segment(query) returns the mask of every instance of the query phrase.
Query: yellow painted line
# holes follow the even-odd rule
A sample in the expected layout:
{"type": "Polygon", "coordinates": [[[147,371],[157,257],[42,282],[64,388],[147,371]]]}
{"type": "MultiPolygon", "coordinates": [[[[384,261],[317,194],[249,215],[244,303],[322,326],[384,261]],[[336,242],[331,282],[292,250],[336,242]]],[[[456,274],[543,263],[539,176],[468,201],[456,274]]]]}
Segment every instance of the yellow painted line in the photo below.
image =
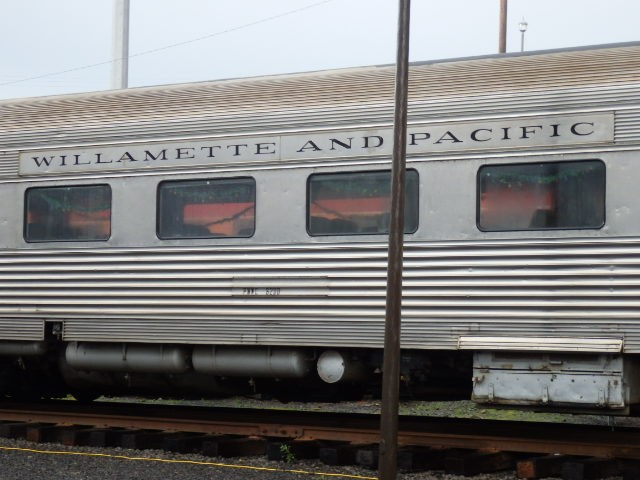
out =
{"type": "Polygon", "coordinates": [[[378,480],[378,477],[370,477],[338,473],[312,472],[302,470],[273,468],[267,467],[257,467],[245,465],[236,465],[211,462],[188,460],[182,460],[155,458],[134,457],[101,453],[80,452],[70,451],[58,451],[0,446],[0,450],[25,452],[52,455],[69,455],[107,458],[134,461],[141,461],[180,464],[185,464],[209,466],[236,469],[240,469],[262,471],[284,473],[288,473],[323,476],[341,478],[347,478],[363,480],[378,480]]]}

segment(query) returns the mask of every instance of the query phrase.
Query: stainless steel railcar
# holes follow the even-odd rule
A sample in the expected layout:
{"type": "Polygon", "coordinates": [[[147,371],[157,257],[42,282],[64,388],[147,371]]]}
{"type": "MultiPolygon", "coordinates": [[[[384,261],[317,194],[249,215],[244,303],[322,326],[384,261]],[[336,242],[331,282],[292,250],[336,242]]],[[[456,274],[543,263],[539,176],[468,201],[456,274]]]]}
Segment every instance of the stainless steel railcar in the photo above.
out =
{"type": "MultiPolygon", "coordinates": [[[[0,102],[0,390],[7,395],[90,395],[131,391],[210,395],[256,390],[281,395],[323,393],[329,398],[375,388],[380,375],[383,330],[394,67],[379,66],[0,102]]],[[[480,402],[628,412],[639,400],[640,293],[640,43],[412,64],[410,76],[407,207],[402,327],[402,383],[411,393],[426,394],[461,389],[480,402]]]]}

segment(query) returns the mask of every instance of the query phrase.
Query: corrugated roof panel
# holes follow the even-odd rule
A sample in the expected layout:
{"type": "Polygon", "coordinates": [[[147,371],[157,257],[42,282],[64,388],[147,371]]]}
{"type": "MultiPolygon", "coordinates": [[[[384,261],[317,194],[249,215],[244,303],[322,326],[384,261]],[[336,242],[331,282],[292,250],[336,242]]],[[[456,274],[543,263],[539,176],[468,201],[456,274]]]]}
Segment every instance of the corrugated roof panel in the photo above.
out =
{"type": "MultiPolygon", "coordinates": [[[[310,73],[165,86],[0,102],[0,148],[39,144],[49,144],[142,137],[154,138],[192,131],[191,126],[197,126],[201,134],[227,131],[281,129],[291,125],[345,124],[391,120],[395,69],[391,66],[346,69],[310,73]],[[363,109],[374,109],[378,115],[363,114],[363,109]]],[[[620,47],[474,59],[437,63],[415,64],[410,69],[410,102],[419,114],[410,107],[410,116],[427,115],[423,105],[447,104],[436,113],[446,115],[455,112],[479,115],[485,108],[489,111],[525,110],[544,107],[544,93],[558,92],[567,107],[577,107],[593,103],[592,97],[606,95],[609,102],[614,102],[616,87],[640,83],[640,44],[620,47]]]]}

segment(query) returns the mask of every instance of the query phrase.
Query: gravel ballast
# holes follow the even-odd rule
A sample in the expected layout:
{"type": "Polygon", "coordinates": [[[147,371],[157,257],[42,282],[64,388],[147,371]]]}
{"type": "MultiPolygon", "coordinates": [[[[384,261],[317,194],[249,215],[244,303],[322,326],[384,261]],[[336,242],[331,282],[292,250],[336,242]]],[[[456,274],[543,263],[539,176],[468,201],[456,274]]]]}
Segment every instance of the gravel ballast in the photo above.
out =
{"type": "MultiPolygon", "coordinates": [[[[268,461],[265,457],[251,457],[227,459],[206,457],[198,455],[178,455],[156,450],[137,450],[71,447],[54,444],[36,444],[20,440],[0,439],[0,479],[5,480],[86,480],[100,479],[145,480],[304,480],[323,479],[365,480],[377,477],[377,472],[355,467],[331,467],[316,461],[301,460],[290,463],[268,461]]],[[[398,480],[459,480],[471,478],[435,472],[423,472],[411,474],[398,474],[398,480]]],[[[517,478],[514,472],[480,475],[472,478],[480,480],[513,480],[517,478]]]]}

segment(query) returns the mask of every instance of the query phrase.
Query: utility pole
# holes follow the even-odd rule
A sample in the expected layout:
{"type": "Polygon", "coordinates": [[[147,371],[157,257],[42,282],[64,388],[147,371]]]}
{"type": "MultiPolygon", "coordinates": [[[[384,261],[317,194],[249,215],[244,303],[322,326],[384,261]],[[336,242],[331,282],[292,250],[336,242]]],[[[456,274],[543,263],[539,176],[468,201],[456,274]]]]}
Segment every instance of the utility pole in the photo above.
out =
{"type": "Polygon", "coordinates": [[[113,60],[112,65],[112,72],[111,89],[123,89],[128,87],[128,68],[129,46],[129,0],[114,0],[113,42],[112,56],[113,60]]]}
{"type": "Polygon", "coordinates": [[[506,46],[507,24],[507,0],[500,0],[500,20],[499,43],[499,53],[506,53],[506,46]]]}
{"type": "Polygon", "coordinates": [[[379,480],[395,480],[397,475],[397,443],[399,400],[401,312],[402,289],[405,183],[407,132],[409,34],[410,20],[410,0],[399,0],[399,6],[395,90],[394,137],[392,160],[391,205],[389,233],[387,278],[385,330],[381,416],[380,426],[381,436],[379,452],[379,480]]]}

